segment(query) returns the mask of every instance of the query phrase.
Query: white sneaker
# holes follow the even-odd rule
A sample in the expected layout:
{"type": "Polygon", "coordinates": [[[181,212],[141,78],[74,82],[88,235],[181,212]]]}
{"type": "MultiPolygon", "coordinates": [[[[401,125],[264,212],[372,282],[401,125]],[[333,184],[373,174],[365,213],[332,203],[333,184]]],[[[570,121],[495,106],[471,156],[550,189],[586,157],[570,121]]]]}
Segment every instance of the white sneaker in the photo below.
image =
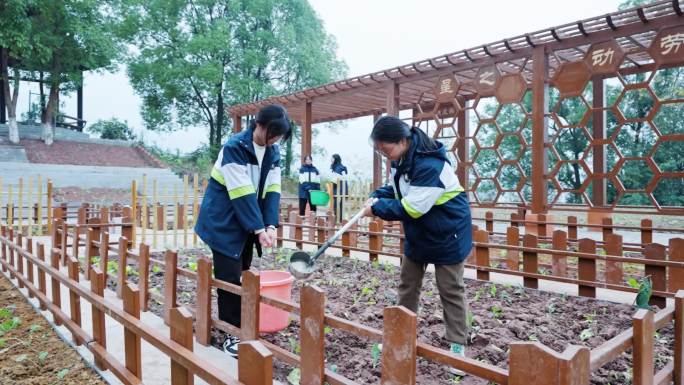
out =
{"type": "MultiPolygon", "coordinates": [[[[450,346],[450,352],[453,354],[458,355],[464,358],[466,357],[465,352],[465,346],[460,344],[454,343],[453,342],[450,346]]],[[[459,376],[465,376],[467,373],[459,369],[452,367],[451,366],[448,370],[450,374],[456,375],[459,376]]]]}
{"type": "Polygon", "coordinates": [[[238,345],[240,342],[240,338],[236,336],[228,335],[224,342],[222,346],[224,351],[230,356],[233,358],[237,359],[238,357],[238,345]]]}

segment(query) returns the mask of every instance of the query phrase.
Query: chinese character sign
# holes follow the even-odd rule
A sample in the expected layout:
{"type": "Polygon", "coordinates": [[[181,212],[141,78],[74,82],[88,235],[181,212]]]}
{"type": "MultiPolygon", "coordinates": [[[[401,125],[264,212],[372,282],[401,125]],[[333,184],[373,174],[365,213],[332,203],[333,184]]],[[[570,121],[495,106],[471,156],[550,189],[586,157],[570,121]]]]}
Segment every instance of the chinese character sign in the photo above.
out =
{"type": "Polygon", "coordinates": [[[446,76],[441,76],[438,80],[434,90],[435,96],[438,103],[452,103],[458,92],[460,85],[453,75],[446,76]]]}
{"type": "Polygon", "coordinates": [[[584,60],[592,74],[611,74],[617,72],[624,57],[624,53],[618,43],[613,40],[593,44],[587,52],[584,60]]]}
{"type": "Polygon", "coordinates": [[[649,52],[658,65],[667,64],[684,64],[684,26],[678,26],[661,30],[656,36],[649,47],[649,52]]]}
{"type": "Polygon", "coordinates": [[[475,86],[480,97],[485,97],[494,95],[496,85],[500,77],[500,73],[495,65],[487,65],[480,68],[477,73],[475,80],[475,86]]]}

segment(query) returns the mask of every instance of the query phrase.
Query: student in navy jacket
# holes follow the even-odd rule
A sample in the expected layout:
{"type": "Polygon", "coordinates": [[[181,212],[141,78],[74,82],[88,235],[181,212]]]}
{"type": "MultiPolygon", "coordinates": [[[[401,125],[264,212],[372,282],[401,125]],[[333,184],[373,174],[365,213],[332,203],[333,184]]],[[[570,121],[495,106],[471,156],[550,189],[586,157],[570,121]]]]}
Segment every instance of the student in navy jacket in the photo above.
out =
{"type": "MultiPolygon", "coordinates": [[[[346,195],[348,192],[347,180],[348,170],[343,164],[339,154],[333,154],[331,161],[332,180],[333,192],[333,199],[334,215],[337,216],[338,204],[337,195],[346,195]]],[[[339,206],[341,216],[343,213],[343,205],[341,200],[339,206]]]]}
{"type": "Polygon", "coordinates": [[[463,277],[463,265],[472,248],[472,222],[468,199],[455,174],[454,167],[448,159],[443,144],[430,138],[418,128],[412,128],[397,117],[385,116],[376,121],[371,134],[371,139],[377,152],[391,160],[391,184],[374,191],[366,207],[366,216],[377,216],[385,220],[402,222],[405,234],[405,255],[401,263],[400,284],[398,289],[399,303],[414,312],[418,311],[419,299],[424,273],[428,264],[434,264],[437,285],[442,303],[446,328],[446,338],[451,344],[451,352],[465,356],[467,329],[466,319],[467,307],[463,277]]]}
{"type": "MultiPolygon", "coordinates": [[[[290,120],[285,109],[278,105],[270,105],[261,109],[247,129],[232,136],[221,150],[211,172],[211,176],[201,206],[195,232],[212,249],[215,278],[239,285],[242,272],[251,266],[253,245],[261,256],[261,247],[270,247],[274,244],[278,222],[281,187],[280,150],[276,143],[289,137],[291,133],[290,120]]],[[[218,307],[219,319],[240,327],[241,307],[240,296],[218,289],[218,307]]],[[[233,356],[237,356],[237,345],[240,341],[235,335],[224,341],[224,350],[233,356]]]]}
{"type": "Polygon", "coordinates": [[[316,212],[316,206],[311,203],[310,195],[309,191],[314,190],[320,190],[320,175],[318,170],[312,163],[312,159],[311,155],[307,155],[304,160],[304,162],[299,171],[299,187],[298,191],[299,201],[299,213],[302,217],[305,213],[307,202],[311,211],[316,212]]]}

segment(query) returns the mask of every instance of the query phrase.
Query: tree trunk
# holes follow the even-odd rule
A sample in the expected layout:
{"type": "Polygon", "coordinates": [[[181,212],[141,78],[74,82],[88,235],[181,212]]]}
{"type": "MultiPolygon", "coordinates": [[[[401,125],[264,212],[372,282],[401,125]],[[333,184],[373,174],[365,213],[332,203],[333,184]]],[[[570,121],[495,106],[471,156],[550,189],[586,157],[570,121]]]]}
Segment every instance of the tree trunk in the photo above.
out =
{"type": "Polygon", "coordinates": [[[291,165],[293,157],[293,153],[292,144],[294,135],[290,135],[290,136],[286,142],[285,151],[285,157],[284,174],[287,176],[291,176],[291,165]]]}
{"type": "Polygon", "coordinates": [[[46,145],[51,145],[54,140],[54,130],[53,119],[55,112],[55,110],[59,104],[59,72],[56,77],[53,72],[50,88],[49,98],[48,101],[42,124],[43,128],[43,138],[46,145]]]}
{"type": "Polygon", "coordinates": [[[215,129],[215,141],[216,146],[222,146],[222,131],[224,124],[225,115],[224,106],[224,101],[222,93],[222,83],[217,85],[218,96],[217,101],[216,128],[215,129]]]}
{"type": "Polygon", "coordinates": [[[14,72],[14,81],[12,94],[10,94],[9,79],[9,73],[8,64],[9,54],[7,49],[4,47],[0,53],[0,74],[2,77],[2,85],[4,93],[5,103],[7,108],[9,133],[9,138],[10,142],[16,144],[20,141],[16,116],[16,107],[18,98],[20,75],[19,70],[15,69],[14,72]]]}

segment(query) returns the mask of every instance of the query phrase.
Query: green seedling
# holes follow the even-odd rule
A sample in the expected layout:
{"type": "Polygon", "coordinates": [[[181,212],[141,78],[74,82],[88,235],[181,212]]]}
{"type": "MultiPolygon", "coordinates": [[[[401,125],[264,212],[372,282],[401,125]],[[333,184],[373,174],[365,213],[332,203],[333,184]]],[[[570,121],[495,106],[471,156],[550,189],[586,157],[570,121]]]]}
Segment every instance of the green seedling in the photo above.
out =
{"type": "Polygon", "coordinates": [[[198,271],[197,270],[197,262],[189,262],[188,265],[188,269],[194,272],[198,271]]]}
{"type": "Polygon", "coordinates": [[[0,330],[4,332],[7,332],[16,328],[20,325],[21,325],[21,319],[18,317],[14,317],[10,319],[7,319],[1,323],[0,324],[0,330]]]}
{"type": "Polygon", "coordinates": [[[361,295],[364,296],[370,297],[371,296],[375,293],[375,290],[372,288],[368,286],[364,286],[361,291],[361,295]]]}
{"type": "Polygon", "coordinates": [[[473,301],[478,301],[481,297],[484,292],[484,288],[479,288],[475,293],[474,298],[473,296],[473,301]]]}
{"type": "Polygon", "coordinates": [[[491,284],[493,285],[490,285],[489,290],[490,296],[493,298],[495,298],[497,293],[497,288],[495,284],[491,284]]]}
{"type": "Polygon", "coordinates": [[[393,265],[390,263],[385,263],[384,266],[385,273],[386,272],[390,274],[393,274],[395,269],[394,265],[393,265]]]}
{"type": "Polygon", "coordinates": [[[593,311],[593,312],[589,314],[585,314],[584,317],[585,320],[590,326],[596,323],[596,318],[597,316],[596,311],[593,311]]]}
{"type": "Polygon", "coordinates": [[[332,333],[333,329],[331,327],[325,326],[324,329],[324,334],[327,335],[331,333],[332,333]]]}
{"type": "Polygon", "coordinates": [[[0,319],[4,319],[12,317],[13,313],[13,311],[11,308],[7,307],[0,309],[0,319]]]}
{"type": "Polygon", "coordinates": [[[431,290],[428,291],[424,294],[428,297],[432,297],[434,294],[435,293],[431,290]]]}
{"type": "Polygon", "coordinates": [[[118,272],[118,262],[116,261],[108,261],[107,266],[107,273],[111,275],[116,275],[118,272]]]}
{"type": "Polygon", "coordinates": [[[650,276],[642,277],[638,282],[635,278],[630,278],[627,282],[629,286],[638,290],[637,295],[635,299],[634,304],[637,308],[646,309],[650,309],[649,303],[652,293],[652,281],[650,276]]]}
{"type": "Polygon", "coordinates": [[[371,264],[372,268],[376,269],[379,268],[380,264],[379,260],[373,260],[371,264]]]}
{"type": "Polygon", "coordinates": [[[470,331],[473,328],[474,324],[474,315],[472,312],[468,311],[466,317],[467,327],[470,331]]]}
{"type": "Polygon", "coordinates": [[[528,340],[531,341],[539,341],[537,336],[535,334],[531,334],[528,336],[528,340]]]}
{"type": "Polygon", "coordinates": [[[372,345],[371,349],[371,353],[372,365],[374,369],[377,365],[380,359],[381,355],[381,349],[379,344],[376,343],[372,345]]]}
{"type": "Polygon", "coordinates": [[[39,362],[42,364],[43,363],[44,363],[48,356],[48,352],[44,351],[41,351],[38,355],[39,362]]]}
{"type": "Polygon", "coordinates": [[[581,341],[585,341],[592,337],[594,335],[591,329],[589,328],[582,330],[580,334],[580,339],[581,341]]]}
{"type": "Polygon", "coordinates": [[[499,307],[495,305],[494,305],[490,307],[490,311],[495,319],[499,319],[502,315],[503,314],[503,310],[499,307]]]}
{"type": "Polygon", "coordinates": [[[130,276],[138,276],[139,274],[137,270],[131,266],[126,266],[126,274],[130,276]]]}
{"type": "Polygon", "coordinates": [[[299,385],[300,383],[301,377],[301,373],[299,368],[296,368],[291,371],[290,372],[287,377],[287,381],[292,385],[299,385]]]}
{"type": "Polygon", "coordinates": [[[296,354],[298,354],[301,352],[301,348],[298,341],[293,337],[289,337],[288,339],[288,343],[289,343],[291,351],[296,354]]]}
{"type": "Polygon", "coordinates": [[[500,298],[504,301],[510,305],[512,302],[510,295],[505,291],[501,291],[500,294],[500,298]]]}
{"type": "Polygon", "coordinates": [[[41,330],[42,328],[41,326],[36,324],[32,324],[29,329],[29,330],[31,333],[36,332],[41,330]]]}
{"type": "Polygon", "coordinates": [[[380,280],[376,277],[372,277],[370,283],[372,286],[376,287],[380,286],[380,280]]]}
{"type": "Polygon", "coordinates": [[[162,271],[158,264],[153,264],[152,268],[152,272],[155,274],[161,273],[162,271]]]}
{"type": "Polygon", "coordinates": [[[547,313],[552,314],[556,312],[556,306],[555,302],[551,301],[549,301],[546,307],[547,313]]]}

